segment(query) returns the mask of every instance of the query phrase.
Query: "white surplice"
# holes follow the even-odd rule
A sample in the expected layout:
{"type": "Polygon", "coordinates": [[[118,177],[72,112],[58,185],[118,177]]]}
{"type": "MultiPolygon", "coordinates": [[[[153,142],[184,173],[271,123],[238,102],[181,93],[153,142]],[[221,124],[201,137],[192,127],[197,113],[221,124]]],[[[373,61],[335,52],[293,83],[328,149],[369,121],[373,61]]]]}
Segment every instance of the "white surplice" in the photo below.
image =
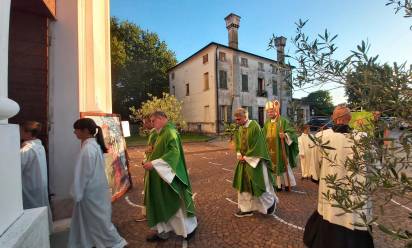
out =
{"type": "MultiPolygon", "coordinates": [[[[191,217],[187,216],[183,203],[181,206],[175,214],[175,215],[170,218],[167,222],[162,222],[155,225],[152,229],[157,231],[159,234],[168,232],[172,231],[176,234],[184,237],[185,238],[196,229],[197,225],[197,219],[195,216],[191,217]]],[[[164,181],[170,185],[176,175],[168,163],[162,159],[156,159],[152,161],[153,167],[159,175],[164,181]]]]}
{"type": "Polygon", "coordinates": [[[128,244],[118,233],[111,220],[111,197],[104,166],[105,165],[102,151],[95,138],[89,138],[83,142],[81,150],[75,166],[74,181],[71,193],[75,202],[71,224],[69,238],[69,248],[84,248],[89,247],[104,248],[108,247],[117,248],[121,248],[128,244]]]}
{"type": "MultiPolygon", "coordinates": [[[[262,168],[264,179],[265,186],[266,190],[260,197],[253,196],[250,192],[238,192],[238,205],[239,209],[243,212],[258,211],[264,214],[267,214],[267,210],[276,202],[277,205],[279,201],[274,191],[273,185],[270,183],[267,168],[267,164],[264,160],[262,163],[262,168]]],[[[245,161],[255,169],[260,161],[260,158],[252,157],[248,157],[244,156],[245,161]]]]}
{"type": "Polygon", "coordinates": [[[300,161],[302,173],[302,177],[311,177],[316,180],[318,180],[319,167],[315,164],[317,163],[314,158],[315,152],[314,150],[316,149],[315,145],[310,138],[308,134],[302,133],[302,134],[298,139],[299,151],[300,161]]]}
{"type": "Polygon", "coordinates": [[[52,230],[52,217],[48,197],[48,189],[47,168],[46,153],[41,141],[38,138],[33,140],[25,141],[20,151],[21,161],[22,184],[23,200],[23,205],[24,209],[27,209],[47,206],[49,227],[50,231],[52,230]]]}
{"type": "MultiPolygon", "coordinates": [[[[324,196],[323,193],[327,193],[329,190],[331,194],[335,191],[328,187],[324,179],[328,175],[332,175],[336,174],[338,180],[347,176],[351,176],[351,172],[344,167],[345,159],[354,157],[352,148],[353,144],[353,139],[358,140],[366,133],[346,134],[335,132],[329,129],[319,132],[316,136],[320,138],[323,144],[329,142],[327,145],[336,149],[334,150],[327,149],[327,155],[323,154],[320,155],[320,176],[318,198],[318,212],[323,218],[331,223],[343,226],[349,229],[366,230],[366,227],[362,227],[354,226],[354,223],[363,223],[359,215],[351,213],[346,213],[342,215],[343,211],[342,209],[332,206],[333,202],[328,201],[324,196]],[[330,160],[335,162],[338,166],[332,166],[330,160]],[[351,139],[350,135],[355,135],[351,139]]],[[[371,201],[366,198],[366,207],[361,211],[369,218],[371,215],[371,201]]],[[[356,179],[360,182],[364,182],[365,178],[363,175],[356,175],[356,179]]]]}

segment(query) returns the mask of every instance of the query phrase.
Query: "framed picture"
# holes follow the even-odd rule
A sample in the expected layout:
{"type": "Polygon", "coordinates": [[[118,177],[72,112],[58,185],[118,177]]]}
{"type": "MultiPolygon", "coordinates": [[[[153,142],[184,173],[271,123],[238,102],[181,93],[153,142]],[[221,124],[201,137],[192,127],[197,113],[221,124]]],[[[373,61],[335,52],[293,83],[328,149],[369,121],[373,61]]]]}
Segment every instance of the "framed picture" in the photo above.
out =
{"type": "Polygon", "coordinates": [[[94,120],[98,126],[102,128],[105,144],[108,149],[108,153],[104,154],[105,160],[105,170],[112,196],[112,201],[114,201],[123,195],[132,185],[129,169],[129,162],[126,144],[122,129],[120,115],[89,112],[80,112],[80,118],[90,118],[94,120]]]}

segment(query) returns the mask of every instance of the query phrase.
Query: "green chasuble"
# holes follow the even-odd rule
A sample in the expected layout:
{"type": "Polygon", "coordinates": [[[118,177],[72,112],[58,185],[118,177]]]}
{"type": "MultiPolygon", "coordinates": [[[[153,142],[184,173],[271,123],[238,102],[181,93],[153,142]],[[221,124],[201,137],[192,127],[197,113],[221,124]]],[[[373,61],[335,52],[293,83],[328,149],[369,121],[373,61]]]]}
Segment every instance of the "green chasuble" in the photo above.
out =
{"type": "Polygon", "coordinates": [[[285,167],[285,162],[282,156],[282,151],[281,140],[279,136],[279,131],[283,130],[284,133],[288,135],[292,142],[289,147],[286,141],[286,137],[284,141],[286,153],[289,163],[292,168],[296,167],[297,163],[297,157],[299,152],[298,143],[298,139],[294,128],[292,127],[287,119],[280,116],[274,123],[270,119],[266,121],[263,131],[265,137],[269,151],[270,156],[273,166],[273,171],[277,174],[275,175],[280,175],[286,172],[285,167]]]}
{"type": "Polygon", "coordinates": [[[161,222],[166,222],[181,208],[185,211],[188,217],[194,216],[195,209],[192,197],[192,192],[190,183],[186,168],[184,155],[180,137],[177,131],[171,123],[170,123],[163,127],[158,135],[154,144],[154,148],[148,159],[150,161],[158,159],[163,159],[171,168],[175,174],[175,177],[170,185],[161,178],[155,169],[148,171],[148,176],[145,183],[145,200],[144,200],[147,210],[147,217],[149,226],[152,227],[161,222]]]}
{"type": "MultiPolygon", "coordinates": [[[[147,145],[147,149],[145,152],[145,157],[144,161],[150,161],[150,158],[158,135],[155,129],[151,129],[148,137],[147,145]]],[[[144,186],[146,189],[146,182],[148,181],[149,173],[146,169],[145,171],[144,180],[144,186]]],[[[145,200],[146,200],[144,197],[144,204],[146,207],[146,203],[145,200]]]]}
{"type": "Polygon", "coordinates": [[[263,161],[266,161],[269,181],[270,184],[273,184],[273,177],[271,172],[271,164],[269,154],[266,145],[265,139],[262,133],[261,129],[256,121],[251,120],[248,127],[242,126],[236,131],[235,135],[236,151],[244,156],[251,157],[257,157],[261,159],[255,169],[245,161],[238,161],[234,176],[233,185],[239,192],[250,192],[253,196],[260,197],[266,190],[262,166],[263,166],[263,161]]]}

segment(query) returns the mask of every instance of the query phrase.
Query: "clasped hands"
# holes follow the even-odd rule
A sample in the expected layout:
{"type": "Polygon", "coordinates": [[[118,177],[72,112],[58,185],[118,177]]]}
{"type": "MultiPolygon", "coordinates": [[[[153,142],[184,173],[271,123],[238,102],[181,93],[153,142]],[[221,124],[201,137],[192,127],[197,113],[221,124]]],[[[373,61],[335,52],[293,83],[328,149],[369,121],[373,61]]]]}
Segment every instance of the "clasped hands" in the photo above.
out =
{"type": "Polygon", "coordinates": [[[142,165],[145,170],[151,170],[153,169],[153,165],[151,161],[147,161],[147,162],[142,161],[142,165]]]}
{"type": "Polygon", "coordinates": [[[237,154],[237,159],[240,161],[245,161],[245,159],[243,155],[239,154],[237,154]]]}

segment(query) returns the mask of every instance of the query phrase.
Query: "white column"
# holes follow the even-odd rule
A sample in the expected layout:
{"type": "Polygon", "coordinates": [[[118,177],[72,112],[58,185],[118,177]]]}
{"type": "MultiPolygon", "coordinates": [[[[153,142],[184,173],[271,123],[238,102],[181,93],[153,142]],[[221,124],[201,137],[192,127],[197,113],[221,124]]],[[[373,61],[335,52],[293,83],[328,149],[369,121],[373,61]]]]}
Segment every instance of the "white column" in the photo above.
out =
{"type": "Polygon", "coordinates": [[[7,119],[13,116],[18,113],[19,109],[18,104],[11,100],[7,98],[8,84],[8,50],[9,28],[10,4],[10,0],[2,0],[0,3],[0,65],[0,123],[7,123],[7,119]]]}
{"type": "Polygon", "coordinates": [[[16,125],[7,124],[7,119],[15,115],[19,110],[18,104],[7,98],[8,74],[8,48],[9,30],[10,0],[2,0],[0,3],[0,138],[0,200],[0,237],[9,226],[23,213],[22,204],[21,181],[20,166],[19,143],[19,131],[16,125]]]}
{"type": "Polygon", "coordinates": [[[73,181],[73,173],[75,160],[80,148],[80,144],[73,134],[73,124],[80,116],[80,112],[94,112],[111,113],[111,81],[110,58],[110,25],[109,0],[61,0],[56,2],[57,14],[57,20],[50,24],[51,45],[49,49],[49,113],[51,128],[49,132],[49,168],[51,189],[57,201],[70,199],[70,187],[73,181]]]}
{"type": "Polygon", "coordinates": [[[111,113],[111,80],[110,57],[110,23],[109,0],[79,0],[78,17],[79,49],[79,63],[80,109],[81,112],[96,112],[111,113]]]}

